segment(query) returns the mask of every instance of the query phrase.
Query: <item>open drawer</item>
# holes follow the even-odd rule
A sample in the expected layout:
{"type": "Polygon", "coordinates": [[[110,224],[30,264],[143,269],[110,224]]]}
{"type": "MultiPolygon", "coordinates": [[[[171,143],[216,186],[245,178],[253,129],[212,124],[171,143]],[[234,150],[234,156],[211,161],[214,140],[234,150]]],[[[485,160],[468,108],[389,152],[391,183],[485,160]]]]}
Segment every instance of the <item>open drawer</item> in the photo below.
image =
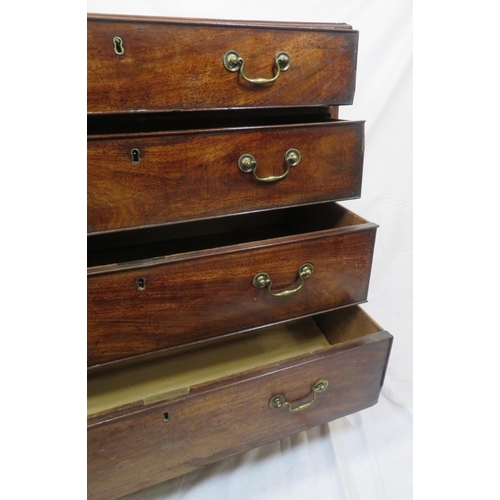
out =
{"type": "Polygon", "coordinates": [[[328,203],[170,226],[140,231],[88,237],[88,366],[95,365],[286,321],[366,301],[377,226],[334,203],[328,203]]]}
{"type": "Polygon", "coordinates": [[[376,403],[382,386],[393,337],[381,328],[356,305],[320,315],[209,342],[200,348],[183,348],[166,353],[90,369],[88,381],[88,496],[94,499],[112,499],[188,472],[203,465],[366,408],[376,403]]]}

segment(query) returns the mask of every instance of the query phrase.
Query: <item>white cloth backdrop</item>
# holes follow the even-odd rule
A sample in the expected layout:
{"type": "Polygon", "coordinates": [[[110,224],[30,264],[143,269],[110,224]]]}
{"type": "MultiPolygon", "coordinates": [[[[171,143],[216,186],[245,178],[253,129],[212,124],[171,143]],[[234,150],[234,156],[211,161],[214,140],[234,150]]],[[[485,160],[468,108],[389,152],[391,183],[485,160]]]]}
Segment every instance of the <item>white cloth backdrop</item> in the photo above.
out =
{"type": "Polygon", "coordinates": [[[306,1],[258,0],[247,2],[232,0],[131,1],[87,0],[87,12],[187,17],[324,22],[346,22],[360,33],[356,94],[353,106],[341,108],[340,119],[366,119],[366,144],[362,198],[344,203],[351,210],[379,225],[368,300],[364,308],[377,322],[394,335],[393,350],[379,403],[372,408],[220,462],[130,496],[128,500],[296,500],[407,500],[412,498],[412,5],[411,0],[310,0],[306,1]]]}

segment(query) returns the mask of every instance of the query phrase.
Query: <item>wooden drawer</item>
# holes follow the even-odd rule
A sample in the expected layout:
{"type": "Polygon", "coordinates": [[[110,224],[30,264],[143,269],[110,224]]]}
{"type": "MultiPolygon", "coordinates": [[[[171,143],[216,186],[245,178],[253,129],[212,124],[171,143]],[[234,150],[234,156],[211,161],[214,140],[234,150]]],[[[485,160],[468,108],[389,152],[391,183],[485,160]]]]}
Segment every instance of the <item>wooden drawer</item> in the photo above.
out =
{"type": "Polygon", "coordinates": [[[92,233],[200,219],[301,204],[356,198],[360,196],[361,188],[364,142],[364,122],[330,121],[323,123],[266,126],[217,130],[213,129],[90,137],[88,141],[88,197],[87,210],[88,232],[92,233]],[[252,154],[257,167],[245,173],[244,161],[238,162],[246,154],[252,154]],[[286,153],[294,149],[300,153],[299,163],[285,159],[286,153]]]}
{"type": "Polygon", "coordinates": [[[88,371],[88,496],[94,499],[113,499],[187,472],[220,459],[366,408],[377,402],[382,385],[393,337],[382,329],[356,305],[317,316],[208,343],[198,350],[182,350],[165,356],[88,371]],[[318,381],[327,381],[319,389],[316,393],[312,389],[318,381]],[[270,401],[277,395],[283,395],[280,405],[270,401]]]}
{"type": "Polygon", "coordinates": [[[94,365],[229,334],[366,301],[377,225],[364,220],[335,203],[327,203],[169,226],[157,229],[88,237],[89,268],[88,273],[88,365],[94,365]],[[258,287],[267,283],[261,273],[268,273],[268,286],[258,287]],[[270,294],[282,293],[286,296],[274,296],[270,294]]]}
{"type": "Polygon", "coordinates": [[[89,15],[88,20],[87,100],[89,113],[112,113],[172,110],[217,109],[252,107],[273,107],[351,104],[354,96],[358,33],[345,24],[322,24],[213,21],[96,15],[89,15]],[[223,56],[230,50],[237,51],[244,62],[243,75],[250,79],[278,77],[274,82],[262,85],[246,81],[240,73],[228,71],[223,64],[223,56]],[[291,63],[286,71],[277,72],[275,58],[282,50],[289,54],[291,63]]]}

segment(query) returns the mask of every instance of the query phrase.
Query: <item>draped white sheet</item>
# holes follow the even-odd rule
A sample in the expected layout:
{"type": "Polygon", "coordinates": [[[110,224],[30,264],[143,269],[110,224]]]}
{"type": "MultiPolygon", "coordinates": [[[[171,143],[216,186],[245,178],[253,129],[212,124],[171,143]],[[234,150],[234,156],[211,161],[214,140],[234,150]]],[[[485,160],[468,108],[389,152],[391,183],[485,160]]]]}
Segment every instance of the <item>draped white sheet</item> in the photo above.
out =
{"type": "Polygon", "coordinates": [[[379,500],[406,500],[412,498],[412,5],[411,0],[328,0],[288,1],[184,0],[180,2],[87,0],[87,12],[211,18],[325,22],[346,22],[360,32],[356,93],[353,106],[341,108],[340,119],[366,119],[366,143],[362,197],[343,204],[369,221],[379,223],[368,301],[364,309],[395,337],[391,357],[379,403],[374,407],[225,460],[127,497],[131,500],[282,500],[379,500]]]}

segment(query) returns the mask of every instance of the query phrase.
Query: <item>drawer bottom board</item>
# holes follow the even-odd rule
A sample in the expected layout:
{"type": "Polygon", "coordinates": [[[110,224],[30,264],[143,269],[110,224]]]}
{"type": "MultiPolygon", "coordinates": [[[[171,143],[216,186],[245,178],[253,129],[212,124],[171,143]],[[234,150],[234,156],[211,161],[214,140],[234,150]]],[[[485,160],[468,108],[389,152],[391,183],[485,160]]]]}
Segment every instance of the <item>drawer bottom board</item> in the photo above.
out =
{"type": "Polygon", "coordinates": [[[88,497],[98,499],[113,499],[191,471],[198,467],[366,408],[377,402],[384,376],[393,336],[379,328],[359,307],[354,306],[284,325],[263,329],[216,342],[196,351],[186,349],[168,354],[166,358],[149,359],[89,372],[88,469],[88,497]],[[277,395],[282,395],[287,402],[276,408],[269,403],[277,395]],[[312,389],[319,380],[327,381],[326,389],[316,392],[312,389]]]}

